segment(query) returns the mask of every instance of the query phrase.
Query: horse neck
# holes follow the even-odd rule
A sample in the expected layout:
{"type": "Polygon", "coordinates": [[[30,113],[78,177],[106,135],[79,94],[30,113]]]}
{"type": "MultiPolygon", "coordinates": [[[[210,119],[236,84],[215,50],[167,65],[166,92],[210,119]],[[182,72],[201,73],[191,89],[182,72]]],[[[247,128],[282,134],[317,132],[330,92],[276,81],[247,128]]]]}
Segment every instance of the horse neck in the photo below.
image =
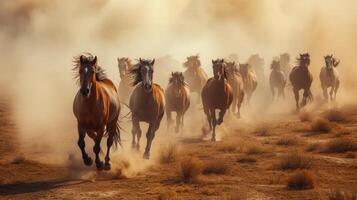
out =
{"type": "Polygon", "coordinates": [[[86,102],[90,103],[94,103],[96,100],[98,96],[98,89],[100,86],[99,87],[99,82],[94,78],[92,81],[92,85],[90,93],[90,95],[87,99],[86,97],[86,102]]]}

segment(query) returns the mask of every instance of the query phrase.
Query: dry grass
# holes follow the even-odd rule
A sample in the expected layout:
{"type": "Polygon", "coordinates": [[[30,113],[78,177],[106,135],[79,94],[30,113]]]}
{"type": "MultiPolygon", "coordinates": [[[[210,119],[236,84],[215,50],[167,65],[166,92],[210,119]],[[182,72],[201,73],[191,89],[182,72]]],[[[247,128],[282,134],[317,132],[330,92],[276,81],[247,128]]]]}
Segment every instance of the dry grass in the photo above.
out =
{"type": "Polygon", "coordinates": [[[18,156],[12,160],[11,163],[12,164],[22,164],[27,162],[26,158],[22,156],[18,156]]]}
{"type": "Polygon", "coordinates": [[[353,152],[347,152],[345,156],[347,158],[352,158],[350,159],[356,158],[356,154],[353,152]]]}
{"type": "Polygon", "coordinates": [[[301,171],[297,171],[292,174],[292,175],[288,177],[287,182],[287,188],[291,190],[301,190],[310,189],[314,188],[314,180],[312,176],[309,172],[302,170],[301,171]]]}
{"type": "Polygon", "coordinates": [[[175,200],[177,199],[177,195],[176,192],[172,191],[166,191],[168,192],[164,192],[160,194],[159,193],[158,200],[175,200]]]}
{"type": "Polygon", "coordinates": [[[289,154],[282,156],[279,161],[277,165],[277,168],[281,170],[288,170],[303,169],[307,169],[311,168],[313,161],[314,160],[310,157],[302,155],[298,153],[289,153],[289,154]]]}
{"type": "Polygon", "coordinates": [[[314,118],[313,114],[311,112],[303,111],[304,112],[300,112],[299,117],[300,121],[303,122],[311,122],[314,118]]]}
{"type": "Polygon", "coordinates": [[[357,143],[354,141],[350,139],[346,138],[337,138],[339,139],[334,139],[327,143],[325,147],[324,152],[331,153],[342,153],[350,151],[357,151],[357,143]]]}
{"type": "Polygon", "coordinates": [[[324,117],[330,121],[337,122],[342,122],[346,121],[346,117],[345,114],[340,111],[336,109],[332,109],[325,112],[327,113],[324,113],[324,117]]]}
{"type": "Polygon", "coordinates": [[[328,195],[328,200],[357,200],[357,193],[355,192],[344,192],[340,190],[335,190],[331,192],[328,195]]]}
{"type": "Polygon", "coordinates": [[[348,135],[352,134],[351,133],[349,130],[343,129],[341,130],[339,130],[335,135],[336,137],[340,137],[348,135]]]}
{"type": "Polygon", "coordinates": [[[284,137],[279,138],[276,142],[277,145],[288,146],[297,145],[299,142],[297,137],[286,136],[282,136],[284,137]]]}
{"type": "Polygon", "coordinates": [[[327,133],[331,131],[332,130],[332,126],[331,122],[330,122],[327,120],[322,118],[318,118],[314,120],[313,120],[311,124],[311,130],[312,132],[321,133],[327,133]]]}
{"type": "Polygon", "coordinates": [[[159,160],[161,164],[167,164],[174,163],[178,158],[178,149],[176,145],[172,144],[169,145],[161,151],[160,155],[159,160]]]}
{"type": "Polygon", "coordinates": [[[243,157],[239,157],[237,160],[237,162],[242,163],[254,163],[258,161],[254,158],[250,156],[241,156],[243,157]]]}
{"type": "Polygon", "coordinates": [[[322,148],[322,144],[318,142],[316,143],[312,143],[307,146],[306,151],[308,152],[312,152],[322,148]]]}
{"type": "Polygon", "coordinates": [[[197,159],[195,158],[189,157],[183,159],[180,164],[180,175],[182,179],[185,183],[190,183],[195,182],[197,181],[199,176],[202,172],[202,166],[201,162],[197,159]]]}
{"type": "Polygon", "coordinates": [[[211,174],[224,174],[228,173],[229,167],[225,162],[219,161],[212,161],[207,163],[206,163],[203,168],[202,173],[206,175],[211,174]]]}
{"type": "Polygon", "coordinates": [[[247,155],[262,154],[266,152],[266,151],[263,147],[256,145],[251,145],[249,146],[248,146],[245,152],[247,155]]]}
{"type": "Polygon", "coordinates": [[[254,131],[253,133],[257,136],[264,137],[271,136],[272,134],[268,125],[269,124],[264,123],[259,125],[258,125],[254,131]]]}
{"type": "Polygon", "coordinates": [[[237,145],[232,143],[225,143],[221,144],[219,147],[218,145],[218,150],[224,152],[229,153],[233,153],[237,151],[237,145]]]}

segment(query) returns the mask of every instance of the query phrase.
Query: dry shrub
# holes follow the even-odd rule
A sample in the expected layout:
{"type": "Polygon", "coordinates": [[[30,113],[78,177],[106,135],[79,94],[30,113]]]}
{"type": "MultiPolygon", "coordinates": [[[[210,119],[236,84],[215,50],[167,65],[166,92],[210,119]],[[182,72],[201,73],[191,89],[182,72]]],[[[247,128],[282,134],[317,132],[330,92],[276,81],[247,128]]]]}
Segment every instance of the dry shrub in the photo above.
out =
{"type": "Polygon", "coordinates": [[[328,110],[324,115],[324,117],[330,121],[337,122],[342,122],[346,121],[346,117],[345,114],[340,111],[336,109],[330,109],[332,110],[328,110]]]}
{"type": "Polygon", "coordinates": [[[168,192],[164,192],[160,194],[159,193],[158,200],[175,200],[177,199],[177,195],[176,192],[172,191],[166,191],[168,192]]]}
{"type": "Polygon", "coordinates": [[[266,151],[263,147],[256,145],[252,145],[248,146],[245,153],[248,155],[258,154],[262,154],[266,152],[266,151]]]}
{"type": "Polygon", "coordinates": [[[238,157],[237,162],[242,163],[254,163],[258,161],[254,158],[250,156],[243,156],[239,158],[238,157]]]}
{"type": "Polygon", "coordinates": [[[331,131],[332,130],[332,126],[330,122],[327,120],[322,118],[318,118],[318,119],[313,120],[311,124],[311,131],[314,132],[323,133],[327,133],[331,131]]]}
{"type": "Polygon", "coordinates": [[[356,158],[356,154],[353,152],[347,152],[345,156],[347,158],[356,158]]]}
{"type": "Polygon", "coordinates": [[[344,135],[349,135],[352,133],[350,131],[346,129],[341,129],[343,130],[339,130],[335,135],[337,137],[346,136],[344,135]]]}
{"type": "Polygon", "coordinates": [[[303,122],[311,122],[314,118],[313,114],[311,112],[303,111],[305,112],[300,112],[299,117],[300,121],[303,122]]]}
{"type": "Polygon", "coordinates": [[[160,163],[163,164],[167,164],[174,163],[178,158],[178,149],[176,145],[172,144],[169,145],[161,151],[160,156],[160,163]]]}
{"type": "Polygon", "coordinates": [[[322,148],[322,144],[318,142],[316,143],[312,143],[307,146],[306,151],[308,152],[312,152],[322,148]]]}
{"type": "Polygon", "coordinates": [[[28,162],[26,158],[25,157],[21,155],[22,156],[18,156],[11,161],[11,164],[22,164],[28,162]]]}
{"type": "Polygon", "coordinates": [[[350,139],[346,138],[337,138],[339,139],[334,139],[329,142],[326,144],[324,152],[331,153],[341,153],[349,151],[356,151],[357,149],[357,143],[354,141],[350,139]]]}
{"type": "Polygon", "coordinates": [[[297,145],[299,143],[298,138],[294,137],[282,137],[278,139],[276,143],[278,145],[288,146],[297,145]]]}
{"type": "Polygon", "coordinates": [[[198,178],[202,171],[202,166],[201,162],[197,159],[192,157],[187,157],[189,158],[185,158],[181,161],[180,168],[180,173],[182,180],[186,183],[190,183],[195,182],[199,179],[198,178]]]}
{"type": "Polygon", "coordinates": [[[271,136],[272,134],[269,128],[268,124],[264,124],[266,123],[258,125],[254,131],[254,134],[258,136],[264,137],[271,136]]]}
{"type": "Polygon", "coordinates": [[[304,170],[294,172],[292,175],[288,177],[287,182],[287,188],[291,190],[301,190],[310,189],[314,188],[314,180],[311,174],[308,172],[304,170]]]}
{"type": "Polygon", "coordinates": [[[224,174],[228,173],[229,167],[225,162],[219,161],[212,161],[207,163],[206,163],[203,168],[202,173],[206,175],[209,174],[224,174]]]}
{"type": "Polygon", "coordinates": [[[295,152],[296,153],[290,153],[281,157],[280,161],[278,163],[278,169],[285,170],[306,169],[312,168],[311,167],[313,162],[313,158],[312,157],[304,156],[300,154],[295,152]]]}
{"type": "Polygon", "coordinates": [[[340,190],[335,190],[331,192],[328,195],[328,200],[357,200],[357,193],[355,192],[344,192],[340,190]]]}
{"type": "Polygon", "coordinates": [[[237,145],[232,143],[225,143],[221,145],[218,147],[219,152],[220,151],[230,153],[236,152],[237,148],[237,145]]]}

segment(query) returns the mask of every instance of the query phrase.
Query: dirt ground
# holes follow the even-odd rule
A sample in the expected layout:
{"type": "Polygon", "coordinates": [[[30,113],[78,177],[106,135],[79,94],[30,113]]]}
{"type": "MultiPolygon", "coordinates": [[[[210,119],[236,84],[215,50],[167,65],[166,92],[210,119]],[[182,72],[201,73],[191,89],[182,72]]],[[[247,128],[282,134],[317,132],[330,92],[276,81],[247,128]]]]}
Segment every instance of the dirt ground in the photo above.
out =
{"type": "MultiPolygon", "coordinates": [[[[339,140],[357,142],[357,106],[347,105],[331,113],[321,112],[313,114],[308,112],[283,116],[277,119],[253,123],[243,119],[239,120],[228,117],[225,123],[233,125],[219,129],[224,133],[220,141],[213,143],[200,137],[201,133],[194,137],[174,136],[178,138],[176,146],[161,149],[161,154],[152,159],[163,160],[165,154],[170,148],[175,150],[170,161],[152,162],[134,173],[129,174],[124,170],[132,167],[130,161],[122,161],[120,169],[113,170],[109,172],[96,172],[95,167],[85,168],[80,159],[69,157],[69,163],[56,165],[39,162],[23,156],[17,137],[17,128],[11,116],[11,108],[7,100],[1,99],[0,107],[0,199],[327,199],[336,190],[351,192],[357,188],[357,165],[355,148],[345,149],[334,151],[332,147],[328,147],[329,142],[339,140]],[[287,178],[300,169],[306,170],[311,176],[314,185],[312,189],[296,190],[287,188],[287,178]],[[193,157],[204,173],[198,172],[197,177],[188,181],[182,178],[182,162],[189,157],[193,157]],[[282,167],[281,162],[287,155],[301,155],[305,160],[298,164],[292,164],[292,169],[282,167]],[[325,123],[319,124],[319,119],[327,118],[331,120],[325,123]],[[218,170],[209,170],[209,166],[215,163],[218,170]]],[[[144,166],[146,161],[139,160],[144,166]]],[[[346,145],[340,142],[340,146],[346,145]]]]}

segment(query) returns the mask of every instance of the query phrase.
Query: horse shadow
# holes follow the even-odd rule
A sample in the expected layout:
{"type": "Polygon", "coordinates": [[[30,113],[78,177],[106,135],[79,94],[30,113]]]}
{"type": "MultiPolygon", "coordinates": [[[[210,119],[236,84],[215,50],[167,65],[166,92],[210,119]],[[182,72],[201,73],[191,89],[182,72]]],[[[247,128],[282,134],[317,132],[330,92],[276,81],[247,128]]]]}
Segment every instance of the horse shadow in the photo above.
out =
{"type": "Polygon", "coordinates": [[[24,182],[9,184],[0,184],[0,197],[2,196],[13,195],[31,193],[45,191],[62,187],[69,186],[78,185],[85,182],[89,182],[84,180],[63,179],[55,179],[53,180],[40,181],[30,182],[24,182]]]}

